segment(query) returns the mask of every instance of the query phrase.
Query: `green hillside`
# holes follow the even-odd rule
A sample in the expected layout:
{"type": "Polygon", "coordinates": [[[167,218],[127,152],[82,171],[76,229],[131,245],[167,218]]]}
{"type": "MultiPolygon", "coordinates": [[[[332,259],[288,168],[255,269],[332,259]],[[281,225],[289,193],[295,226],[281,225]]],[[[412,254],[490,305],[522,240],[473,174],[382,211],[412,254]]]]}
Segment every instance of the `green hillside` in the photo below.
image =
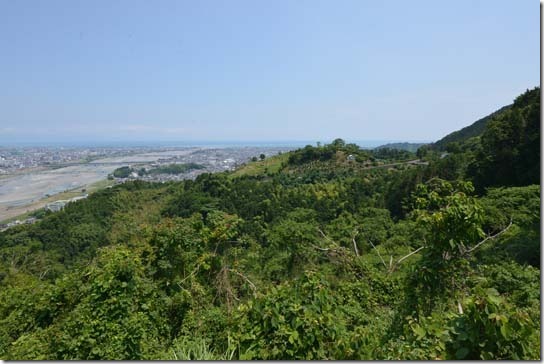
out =
{"type": "Polygon", "coordinates": [[[278,155],[274,156],[261,160],[248,163],[240,167],[235,171],[233,172],[232,177],[237,177],[245,175],[248,176],[265,175],[270,173],[273,174],[279,172],[283,168],[285,163],[289,157],[288,153],[278,155]]]}
{"type": "Polygon", "coordinates": [[[505,112],[510,109],[513,105],[507,105],[492,113],[478,120],[472,124],[457,131],[451,133],[447,135],[441,139],[431,144],[432,148],[437,150],[444,151],[450,143],[462,143],[470,138],[480,136],[484,131],[489,121],[505,112]]]}
{"type": "Polygon", "coordinates": [[[337,138],[330,144],[307,147],[247,164],[234,172],[199,175],[195,180],[162,183],[128,182],[98,191],[56,213],[48,212],[34,225],[20,225],[0,233],[0,358],[7,360],[284,360],[499,360],[540,360],[540,88],[517,97],[512,106],[489,120],[479,138],[470,138],[450,149],[449,154],[422,147],[417,154],[397,149],[366,150],[337,138]]]}
{"type": "Polygon", "coordinates": [[[447,153],[435,149],[432,144],[423,146],[418,150],[417,155],[431,162],[431,167],[444,172],[441,176],[449,178],[462,178],[473,182],[476,187],[478,193],[483,193],[485,188],[495,186],[522,186],[530,184],[540,184],[540,88],[536,87],[517,97],[512,105],[488,119],[483,130],[478,136],[450,142],[446,146],[447,153]]]}

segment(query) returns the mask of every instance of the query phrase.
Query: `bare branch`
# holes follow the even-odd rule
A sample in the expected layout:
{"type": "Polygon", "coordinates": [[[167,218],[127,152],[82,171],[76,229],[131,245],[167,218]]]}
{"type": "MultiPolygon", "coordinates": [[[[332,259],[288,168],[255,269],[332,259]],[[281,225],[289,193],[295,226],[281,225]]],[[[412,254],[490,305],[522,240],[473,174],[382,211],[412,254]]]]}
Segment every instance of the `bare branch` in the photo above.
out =
{"type": "Polygon", "coordinates": [[[398,264],[412,255],[415,254],[424,248],[426,247],[424,246],[423,246],[419,248],[405,256],[399,259],[396,263],[397,266],[398,264]]]}
{"type": "Polygon", "coordinates": [[[510,220],[510,222],[508,226],[499,232],[493,235],[487,237],[481,241],[473,247],[466,251],[465,255],[466,254],[470,253],[476,249],[488,240],[493,239],[497,237],[507,231],[512,225],[512,220],[510,220]]]}
{"type": "Polygon", "coordinates": [[[217,291],[216,292],[216,298],[223,295],[227,305],[228,312],[230,313],[231,307],[232,307],[231,302],[233,299],[239,301],[238,297],[236,296],[235,292],[233,292],[231,283],[229,279],[229,268],[224,265],[217,274],[215,279],[217,291]]]}
{"type": "Polygon", "coordinates": [[[231,296],[234,299],[239,302],[240,300],[232,291],[231,289],[227,289],[227,291],[231,296]]]}
{"type": "Polygon", "coordinates": [[[257,289],[255,285],[244,275],[238,271],[230,268],[226,268],[227,270],[236,274],[245,280],[250,286],[254,292],[258,290],[257,289]]]}
{"type": "Polygon", "coordinates": [[[355,254],[359,257],[360,255],[358,250],[356,241],[355,239],[359,233],[360,232],[356,229],[355,229],[352,235],[352,240],[355,254]]]}
{"type": "Polygon", "coordinates": [[[336,243],[331,239],[327,236],[326,235],[321,229],[317,228],[318,232],[319,231],[323,238],[325,238],[325,239],[333,244],[338,247],[338,244],[336,243]]]}
{"type": "Polygon", "coordinates": [[[329,251],[332,249],[328,248],[322,248],[310,243],[311,246],[318,250],[323,251],[329,251]]]}
{"type": "Polygon", "coordinates": [[[177,283],[180,288],[184,288],[181,286],[181,282],[182,283],[188,279],[195,275],[200,268],[201,264],[198,264],[192,272],[187,276],[183,279],[177,283]]]}
{"type": "Polygon", "coordinates": [[[386,269],[387,269],[387,266],[385,262],[377,249],[374,245],[370,239],[369,242],[374,249],[377,253],[383,264],[386,269]]]}
{"type": "Polygon", "coordinates": [[[356,255],[357,256],[359,257],[360,256],[357,248],[357,244],[355,240],[355,238],[356,237],[352,238],[354,250],[356,255]]]}
{"type": "Polygon", "coordinates": [[[45,272],[40,273],[39,278],[40,280],[44,278],[49,271],[49,268],[44,271],[45,272]]]}

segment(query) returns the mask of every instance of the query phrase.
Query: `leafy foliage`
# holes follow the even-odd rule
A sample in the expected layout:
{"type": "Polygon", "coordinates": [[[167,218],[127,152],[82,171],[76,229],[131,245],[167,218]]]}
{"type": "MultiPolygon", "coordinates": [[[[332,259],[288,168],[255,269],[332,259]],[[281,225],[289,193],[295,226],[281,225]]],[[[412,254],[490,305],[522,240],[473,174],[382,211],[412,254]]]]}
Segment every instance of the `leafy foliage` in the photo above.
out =
{"type": "Polygon", "coordinates": [[[495,289],[490,288],[484,291],[478,291],[474,296],[467,298],[464,302],[464,313],[454,319],[451,331],[452,339],[448,349],[455,359],[481,359],[485,360],[496,359],[509,359],[520,360],[529,358],[533,355],[539,355],[533,352],[530,343],[536,340],[535,329],[527,312],[514,308],[501,297],[495,289]]]}
{"type": "Polygon", "coordinates": [[[447,145],[448,155],[424,146],[417,153],[426,162],[413,164],[414,154],[394,149],[363,150],[338,138],[328,145],[308,146],[293,152],[250,163],[233,173],[201,174],[194,180],[162,184],[129,182],[96,193],[55,213],[47,213],[37,224],[15,227],[0,233],[0,357],[8,359],[77,360],[305,359],[407,360],[450,359],[540,359],[540,181],[535,176],[539,170],[539,88],[521,95],[512,106],[489,118],[481,135],[447,145]]]}

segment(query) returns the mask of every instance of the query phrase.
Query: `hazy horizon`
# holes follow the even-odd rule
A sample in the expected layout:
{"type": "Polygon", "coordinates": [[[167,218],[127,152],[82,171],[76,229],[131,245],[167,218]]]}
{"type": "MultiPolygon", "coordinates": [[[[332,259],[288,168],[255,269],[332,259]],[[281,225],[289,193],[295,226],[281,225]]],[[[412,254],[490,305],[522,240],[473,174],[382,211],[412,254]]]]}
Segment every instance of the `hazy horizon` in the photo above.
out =
{"type": "Polygon", "coordinates": [[[179,140],[187,141],[325,141],[338,137],[356,140],[405,141],[434,141],[479,119],[512,102],[516,96],[540,83],[539,3],[531,2],[482,0],[447,2],[426,1],[396,2],[347,0],[333,1],[316,0],[252,2],[247,0],[220,1],[80,1],[53,0],[45,2],[0,2],[0,39],[3,54],[0,61],[0,144],[13,143],[164,142],[179,140]]]}
{"type": "MultiPolygon", "coordinates": [[[[90,147],[155,147],[160,148],[173,147],[212,147],[216,148],[229,147],[271,147],[302,147],[309,144],[314,146],[317,143],[327,144],[333,141],[333,139],[327,139],[325,140],[208,140],[194,141],[172,140],[149,140],[145,141],[139,140],[101,140],[71,141],[49,141],[45,142],[35,141],[22,141],[0,142],[0,148],[5,147],[44,147],[59,148],[64,147],[68,148],[75,147],[79,148],[90,147]]],[[[430,143],[434,141],[422,140],[357,140],[343,139],[348,143],[354,143],[363,148],[372,148],[391,143],[430,143]]]]}

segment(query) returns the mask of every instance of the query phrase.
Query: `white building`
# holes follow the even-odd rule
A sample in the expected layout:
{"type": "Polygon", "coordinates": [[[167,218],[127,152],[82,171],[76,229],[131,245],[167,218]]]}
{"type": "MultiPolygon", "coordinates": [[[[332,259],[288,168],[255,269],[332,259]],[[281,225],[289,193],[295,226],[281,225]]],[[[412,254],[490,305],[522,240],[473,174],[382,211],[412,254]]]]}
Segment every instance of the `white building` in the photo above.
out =
{"type": "Polygon", "coordinates": [[[60,200],[53,202],[46,205],[45,208],[45,209],[50,211],[55,212],[62,210],[68,201],[66,200],[60,200]]]}

